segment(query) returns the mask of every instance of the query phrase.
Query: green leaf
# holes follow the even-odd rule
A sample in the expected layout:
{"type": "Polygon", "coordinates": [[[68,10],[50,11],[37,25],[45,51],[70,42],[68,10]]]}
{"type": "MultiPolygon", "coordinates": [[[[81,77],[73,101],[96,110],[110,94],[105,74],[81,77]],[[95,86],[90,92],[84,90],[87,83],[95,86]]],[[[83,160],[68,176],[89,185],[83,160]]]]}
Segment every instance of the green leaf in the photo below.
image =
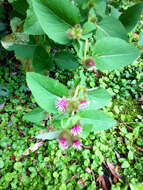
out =
{"type": "Polygon", "coordinates": [[[121,13],[120,14],[119,10],[113,7],[111,7],[111,16],[117,19],[118,19],[121,13]]]}
{"type": "Polygon", "coordinates": [[[124,40],[117,38],[112,38],[106,37],[108,38],[104,38],[98,41],[97,42],[94,47],[94,51],[96,55],[96,67],[100,70],[102,71],[107,70],[112,71],[110,70],[118,69],[132,63],[136,59],[137,59],[140,54],[140,52],[138,49],[124,41],[124,40]]]}
{"type": "Polygon", "coordinates": [[[35,44],[30,44],[29,39],[29,35],[27,35],[23,33],[13,33],[11,34],[10,34],[3,38],[1,42],[4,48],[10,51],[14,51],[17,57],[20,58],[31,58],[31,59],[33,58],[33,54],[35,50],[36,46],[35,44]]]}
{"type": "Polygon", "coordinates": [[[143,31],[141,31],[139,35],[139,38],[138,45],[143,47],[143,31]]]}
{"type": "Polygon", "coordinates": [[[52,70],[54,67],[53,61],[52,59],[43,47],[39,46],[37,46],[34,52],[34,54],[32,64],[35,72],[42,74],[44,74],[44,72],[48,70],[52,70]]]}
{"type": "Polygon", "coordinates": [[[94,90],[88,92],[88,101],[90,102],[87,108],[84,109],[89,109],[96,110],[101,108],[109,104],[111,100],[111,96],[110,95],[105,89],[102,88],[98,88],[94,90]]]}
{"type": "Polygon", "coordinates": [[[92,22],[89,21],[87,22],[83,25],[83,29],[84,33],[88,33],[91,32],[96,29],[96,24],[92,22]]]}
{"type": "Polygon", "coordinates": [[[45,113],[41,108],[37,108],[35,109],[30,112],[25,114],[23,118],[25,118],[23,119],[31,122],[39,122],[44,120],[45,118],[45,113]]]}
{"type": "Polygon", "coordinates": [[[66,44],[70,42],[70,41],[68,38],[66,33],[68,29],[75,25],[80,23],[79,15],[79,11],[77,7],[73,5],[73,3],[68,0],[52,0],[48,1],[42,0],[33,0],[33,7],[36,15],[42,28],[44,31],[49,37],[50,38],[56,42],[62,44],[66,44]]]}
{"type": "Polygon", "coordinates": [[[5,86],[1,85],[0,86],[0,96],[8,96],[9,92],[9,91],[5,86]]]}
{"type": "Polygon", "coordinates": [[[123,25],[122,24],[119,20],[115,18],[110,16],[106,16],[102,21],[97,24],[97,29],[98,27],[96,34],[97,41],[98,40],[102,38],[110,36],[112,37],[116,37],[126,40],[128,40],[127,36],[127,32],[123,25]]]}
{"type": "Polygon", "coordinates": [[[24,16],[25,18],[25,13],[28,7],[28,4],[26,0],[14,0],[12,3],[13,11],[15,11],[24,16]]]}
{"type": "Polygon", "coordinates": [[[93,132],[93,125],[91,124],[87,124],[89,125],[85,125],[87,126],[82,128],[82,132],[80,136],[83,138],[85,138],[89,135],[92,130],[93,132]]]}
{"type": "Polygon", "coordinates": [[[11,50],[15,52],[16,56],[19,58],[24,58],[22,59],[27,58],[31,58],[32,60],[34,52],[36,47],[36,45],[24,44],[14,44],[7,49],[10,50],[11,52],[11,50]]]}
{"type": "Polygon", "coordinates": [[[128,32],[132,31],[135,27],[140,19],[140,17],[143,11],[143,3],[139,3],[135,5],[131,7],[130,7],[121,15],[119,19],[120,19],[120,20],[123,24],[125,27],[127,31],[128,32]]]}
{"type": "Polygon", "coordinates": [[[105,15],[106,5],[106,0],[94,0],[95,4],[95,6],[94,7],[97,14],[98,15],[102,17],[106,16],[105,15]]]}
{"type": "Polygon", "coordinates": [[[56,131],[54,132],[50,132],[42,134],[37,135],[36,138],[44,140],[48,140],[57,139],[59,137],[60,131],[56,131]]]}
{"type": "Polygon", "coordinates": [[[17,170],[23,169],[22,168],[23,164],[21,163],[23,162],[16,162],[14,165],[14,169],[17,170]]]}
{"type": "Polygon", "coordinates": [[[61,53],[57,53],[54,58],[57,65],[60,69],[67,70],[73,70],[77,68],[79,64],[78,61],[71,53],[67,52],[59,52],[61,53]]]}
{"type": "Polygon", "coordinates": [[[122,164],[121,167],[122,168],[129,168],[130,166],[129,162],[125,160],[122,164]]]}
{"type": "Polygon", "coordinates": [[[80,111],[79,114],[81,118],[81,123],[83,128],[86,128],[88,124],[93,126],[93,131],[100,131],[108,129],[114,126],[116,123],[114,119],[110,117],[102,111],[96,110],[97,111],[93,110],[82,110],[84,111],[80,111]]]}
{"type": "Polygon", "coordinates": [[[0,158],[0,169],[4,167],[4,160],[3,162],[2,158],[0,158]]]}
{"type": "Polygon", "coordinates": [[[44,33],[43,29],[42,29],[40,24],[37,18],[37,16],[36,16],[32,6],[30,6],[30,7],[27,11],[27,17],[24,24],[24,33],[32,35],[40,35],[44,34],[44,33]]]}
{"type": "Polygon", "coordinates": [[[59,81],[47,77],[39,74],[38,73],[30,72],[31,73],[27,73],[26,78],[28,85],[31,90],[34,97],[40,107],[48,112],[52,113],[56,113],[57,111],[56,106],[57,96],[61,97],[66,96],[68,96],[68,90],[63,84],[59,83],[59,81]]]}

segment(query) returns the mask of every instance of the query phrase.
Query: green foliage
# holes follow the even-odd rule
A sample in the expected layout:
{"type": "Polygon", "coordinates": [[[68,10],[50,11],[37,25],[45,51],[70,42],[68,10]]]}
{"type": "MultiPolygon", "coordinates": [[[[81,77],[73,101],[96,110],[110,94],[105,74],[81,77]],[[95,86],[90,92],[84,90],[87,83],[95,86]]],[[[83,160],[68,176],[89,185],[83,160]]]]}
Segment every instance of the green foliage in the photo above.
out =
{"type": "MultiPolygon", "coordinates": [[[[29,189],[33,190],[37,188],[40,190],[48,188],[52,190],[54,189],[67,188],[67,189],[82,188],[91,189],[98,188],[97,183],[93,182],[93,173],[88,173],[87,167],[94,172],[95,181],[103,171],[101,163],[106,160],[115,164],[122,178],[118,183],[112,185],[112,189],[124,189],[130,187],[137,187],[141,188],[141,184],[143,176],[142,172],[143,168],[142,164],[143,160],[142,153],[137,147],[143,147],[142,140],[143,133],[142,124],[137,122],[142,121],[137,118],[140,112],[136,110],[141,109],[140,106],[136,109],[137,102],[133,102],[133,99],[129,99],[125,100],[123,94],[128,90],[121,81],[126,77],[127,72],[129,76],[127,86],[133,89],[137,89],[137,82],[133,85],[131,84],[132,78],[137,81],[137,74],[142,68],[141,62],[134,64],[120,71],[117,78],[117,72],[114,71],[105,75],[100,83],[106,84],[106,88],[112,87],[114,92],[117,82],[124,91],[114,95],[113,107],[115,106],[122,107],[125,101],[123,111],[118,114],[113,111],[115,119],[117,119],[121,113],[125,115],[127,119],[123,122],[131,121],[136,123],[128,125],[134,130],[129,129],[125,124],[117,123],[118,127],[112,129],[94,134],[90,133],[86,139],[81,139],[84,146],[82,151],[75,151],[70,147],[66,152],[58,148],[56,141],[46,141],[45,144],[36,151],[28,156],[21,158],[22,153],[31,146],[34,146],[33,138],[46,128],[42,123],[32,124],[21,119],[25,113],[37,106],[34,99],[28,91],[26,86],[25,75],[20,65],[15,66],[15,63],[7,62],[4,66],[0,67],[0,80],[2,85],[4,85],[6,80],[6,86],[9,90],[10,93],[8,97],[3,97],[5,102],[8,103],[1,109],[0,107],[0,118],[1,122],[0,127],[1,132],[0,135],[0,164],[1,168],[0,179],[0,189],[29,189]],[[115,100],[117,95],[123,99],[119,101],[115,100]],[[135,108],[137,114],[130,115],[135,108]],[[129,167],[124,167],[128,162],[129,167]],[[84,181],[81,185],[81,178],[84,181]],[[106,79],[110,76],[110,80],[106,79]],[[16,72],[16,75],[12,74],[16,72]]],[[[89,70],[86,74],[86,82],[89,87],[90,81],[90,76],[94,82],[96,75],[89,70]]],[[[140,95],[140,90],[135,91],[140,95]]],[[[77,77],[73,77],[76,83],[77,77]]],[[[80,77],[78,73],[75,73],[76,76],[80,77]]],[[[98,85],[99,81],[94,85],[98,85]]],[[[59,76],[62,76],[61,72],[59,76]]]]}
{"type": "Polygon", "coordinates": [[[107,70],[112,71],[110,70],[117,69],[118,69],[131,63],[137,58],[140,54],[139,50],[133,46],[118,38],[111,38],[107,37],[109,38],[104,38],[97,42],[94,47],[94,50],[96,58],[96,65],[98,69],[102,71],[107,70]]]}
{"type": "Polygon", "coordinates": [[[92,130],[93,131],[100,131],[105,130],[114,126],[115,126],[116,122],[113,119],[103,112],[101,111],[89,110],[85,111],[87,110],[83,111],[80,111],[79,114],[81,118],[81,124],[82,122],[83,130],[89,126],[87,125],[93,125],[92,130]]]}
{"type": "Polygon", "coordinates": [[[44,31],[49,37],[50,38],[56,42],[60,43],[61,44],[65,44],[70,42],[66,34],[66,31],[72,26],[79,23],[79,12],[77,8],[68,0],[64,1],[65,0],[61,0],[60,2],[57,0],[53,0],[49,2],[47,2],[36,0],[37,1],[33,1],[33,5],[35,13],[38,19],[41,26],[44,31]]]}
{"type": "Polygon", "coordinates": [[[56,107],[57,96],[61,97],[63,96],[67,96],[68,94],[68,89],[63,85],[57,81],[51,78],[46,77],[35,73],[27,73],[27,81],[28,85],[31,90],[33,94],[35,99],[37,102],[41,107],[43,109],[48,112],[53,113],[57,112],[56,107]],[[54,85],[54,89],[53,87],[54,85]]]}
{"type": "Polygon", "coordinates": [[[54,58],[55,61],[57,66],[61,69],[66,70],[73,70],[77,68],[79,64],[78,65],[78,61],[71,53],[65,52],[59,52],[61,53],[57,53],[54,58]]]}
{"type": "Polygon", "coordinates": [[[127,32],[129,32],[133,30],[137,24],[143,11],[143,4],[141,3],[139,3],[135,5],[131,7],[130,7],[121,15],[119,19],[120,19],[120,20],[126,28],[127,32]]]}
{"type": "Polygon", "coordinates": [[[96,34],[97,40],[98,40],[105,37],[115,37],[120,38],[127,41],[128,40],[127,36],[127,32],[126,30],[119,20],[113,17],[109,16],[101,20],[102,21],[98,23],[97,26],[98,29],[96,34]]]}
{"type": "Polygon", "coordinates": [[[38,108],[35,109],[28,113],[24,115],[23,119],[24,117],[24,121],[25,120],[32,122],[39,122],[44,120],[45,118],[45,113],[42,109],[38,108]]]}
{"type": "Polygon", "coordinates": [[[35,72],[43,74],[47,71],[53,70],[54,68],[54,64],[52,59],[46,51],[42,46],[37,46],[34,52],[32,64],[35,72]],[[39,55],[40,53],[40,57],[39,55]]]}
{"type": "MultiPolygon", "coordinates": [[[[143,168],[142,164],[143,160],[142,153],[143,146],[142,139],[143,134],[142,123],[142,65],[142,56],[138,58],[140,54],[138,47],[142,50],[142,32],[140,33],[141,26],[137,26],[136,31],[135,27],[140,18],[142,10],[142,3],[137,4],[137,1],[120,1],[92,0],[88,1],[74,0],[59,1],[57,0],[48,1],[34,0],[30,1],[22,0],[9,0],[13,9],[10,23],[13,33],[2,39],[2,45],[7,49],[15,52],[16,56],[27,68],[31,67],[32,72],[26,74],[28,85],[33,95],[29,91],[26,85],[25,76],[21,67],[17,62],[6,61],[6,57],[12,60],[16,60],[11,54],[7,53],[0,47],[0,81],[1,85],[0,94],[7,93],[0,97],[0,183],[0,189],[56,189],[98,189],[98,177],[102,175],[106,177],[106,182],[111,182],[112,175],[107,173],[106,169],[102,163],[106,161],[115,164],[116,168],[122,177],[118,182],[112,185],[112,189],[141,189],[143,176],[142,172],[143,168]],[[71,145],[73,141],[79,139],[82,143],[82,151],[74,150],[71,146],[65,151],[58,148],[56,139],[69,136],[68,143],[71,145]],[[68,106],[63,112],[57,109],[57,103],[60,98],[65,98],[67,102],[68,106]],[[71,127],[76,124],[82,127],[81,136],[71,136],[71,127]],[[94,61],[94,66],[87,65],[89,59],[94,61]],[[88,100],[88,104],[84,107],[80,107],[81,103],[88,100]],[[132,38],[134,32],[127,34],[131,31],[135,31],[137,39],[132,38]],[[37,108],[37,103],[42,108],[37,108]],[[53,141],[44,141],[47,139],[53,141]]],[[[3,35],[3,29],[5,24],[1,23],[2,37],[3,35]]]]}

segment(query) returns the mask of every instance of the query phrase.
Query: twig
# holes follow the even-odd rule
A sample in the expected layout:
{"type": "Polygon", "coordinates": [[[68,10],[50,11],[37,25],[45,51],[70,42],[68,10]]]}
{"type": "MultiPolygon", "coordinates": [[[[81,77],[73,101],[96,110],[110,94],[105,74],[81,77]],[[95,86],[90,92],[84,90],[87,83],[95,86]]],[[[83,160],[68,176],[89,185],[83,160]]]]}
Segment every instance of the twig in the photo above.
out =
{"type": "Polygon", "coordinates": [[[68,183],[69,182],[76,177],[77,177],[77,174],[74,175],[70,178],[65,181],[65,183],[68,183]]]}
{"type": "Polygon", "coordinates": [[[36,165],[36,169],[40,176],[45,179],[45,176],[42,174],[41,173],[38,167],[36,165]]]}
{"type": "Polygon", "coordinates": [[[135,146],[136,148],[142,152],[143,152],[143,149],[140,147],[136,145],[135,146]]]}
{"type": "Polygon", "coordinates": [[[78,95],[79,90],[80,86],[77,86],[77,87],[75,91],[74,97],[72,98],[76,98],[78,95]]]}

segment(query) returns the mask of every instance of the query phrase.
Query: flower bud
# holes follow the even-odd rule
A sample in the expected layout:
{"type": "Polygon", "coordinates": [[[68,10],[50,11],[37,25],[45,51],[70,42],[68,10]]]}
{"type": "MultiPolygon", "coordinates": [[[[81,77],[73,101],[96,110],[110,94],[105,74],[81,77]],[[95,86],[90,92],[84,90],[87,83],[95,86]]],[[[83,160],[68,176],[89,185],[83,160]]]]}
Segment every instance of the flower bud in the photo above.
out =
{"type": "Polygon", "coordinates": [[[78,39],[76,40],[80,39],[81,36],[83,31],[81,28],[80,24],[75,25],[73,28],[72,28],[67,31],[67,36],[71,39],[78,39]]]}

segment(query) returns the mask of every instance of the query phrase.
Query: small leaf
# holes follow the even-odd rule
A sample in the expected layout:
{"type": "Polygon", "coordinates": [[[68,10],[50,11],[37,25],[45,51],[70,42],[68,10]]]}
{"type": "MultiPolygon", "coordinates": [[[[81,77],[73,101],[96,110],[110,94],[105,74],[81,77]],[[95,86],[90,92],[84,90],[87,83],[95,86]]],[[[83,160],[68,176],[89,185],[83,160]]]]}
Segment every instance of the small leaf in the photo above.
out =
{"type": "Polygon", "coordinates": [[[129,162],[125,160],[122,164],[121,167],[122,168],[126,168],[130,167],[130,166],[129,162]]]}
{"type": "Polygon", "coordinates": [[[30,112],[25,114],[23,118],[25,118],[23,119],[31,122],[39,122],[44,120],[45,116],[45,112],[40,108],[37,108],[35,109],[30,112]]]}
{"type": "Polygon", "coordinates": [[[50,132],[42,134],[37,135],[36,138],[39,139],[46,140],[50,140],[57,139],[59,137],[60,131],[56,131],[54,132],[50,132]]]}
{"type": "Polygon", "coordinates": [[[67,52],[59,52],[61,53],[57,53],[54,58],[57,65],[60,69],[67,70],[73,70],[77,68],[79,64],[78,61],[71,53],[67,52]]]}
{"type": "Polygon", "coordinates": [[[9,91],[5,86],[1,85],[0,86],[0,96],[8,96],[9,92],[9,91]]]}
{"type": "Polygon", "coordinates": [[[125,27],[127,31],[127,32],[131,32],[135,27],[140,19],[140,17],[143,11],[143,3],[139,3],[135,5],[131,7],[130,7],[124,12],[123,13],[120,17],[121,18],[119,18],[121,22],[122,22],[125,27]]]}
{"type": "Polygon", "coordinates": [[[140,54],[140,51],[132,45],[128,44],[128,43],[121,39],[117,38],[106,37],[98,41],[97,42],[94,47],[94,51],[96,55],[96,67],[100,70],[102,71],[107,70],[112,71],[110,70],[118,69],[132,63],[136,59],[137,59],[140,54]]]}

